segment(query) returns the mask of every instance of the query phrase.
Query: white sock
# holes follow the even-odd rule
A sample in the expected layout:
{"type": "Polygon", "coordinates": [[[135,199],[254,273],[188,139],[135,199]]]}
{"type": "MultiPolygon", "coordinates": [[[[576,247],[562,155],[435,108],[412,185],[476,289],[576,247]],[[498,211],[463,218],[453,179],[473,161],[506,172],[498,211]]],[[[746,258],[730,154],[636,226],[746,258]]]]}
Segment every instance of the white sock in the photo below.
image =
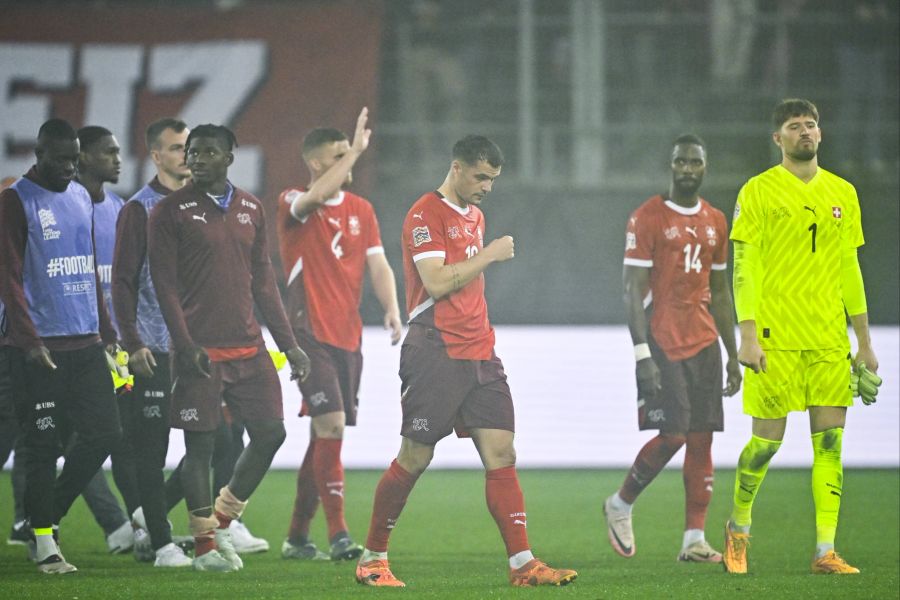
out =
{"type": "Polygon", "coordinates": [[[834,550],[834,543],[818,543],[816,546],[816,558],[820,558],[830,551],[834,550]]]}
{"type": "Polygon", "coordinates": [[[51,533],[46,535],[36,535],[36,558],[37,562],[40,562],[52,555],[60,553],[51,533]]]}
{"type": "Polygon", "coordinates": [[[534,559],[534,556],[531,550],[526,550],[515,554],[509,557],[509,564],[512,569],[519,569],[530,561],[534,559]]]}
{"type": "Polygon", "coordinates": [[[626,512],[630,514],[632,510],[633,505],[628,503],[621,498],[618,491],[610,498],[610,506],[615,510],[621,512],[626,512]]]}
{"type": "Polygon", "coordinates": [[[363,563],[368,562],[375,560],[388,560],[388,552],[374,552],[366,548],[365,548],[360,558],[359,562],[363,563]]]}
{"type": "Polygon", "coordinates": [[[683,542],[683,550],[694,544],[705,540],[704,530],[700,529],[688,529],[684,531],[683,542]]]}

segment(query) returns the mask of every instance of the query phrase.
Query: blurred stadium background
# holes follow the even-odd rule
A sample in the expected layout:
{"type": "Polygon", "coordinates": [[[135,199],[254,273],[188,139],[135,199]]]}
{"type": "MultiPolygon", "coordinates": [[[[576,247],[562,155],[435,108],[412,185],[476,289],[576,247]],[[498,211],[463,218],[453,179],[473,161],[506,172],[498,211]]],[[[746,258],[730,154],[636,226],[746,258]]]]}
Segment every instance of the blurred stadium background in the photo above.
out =
{"type": "MultiPolygon", "coordinates": [[[[488,272],[488,302],[504,354],[522,423],[536,406],[557,405],[518,437],[520,453],[527,461],[529,439],[567,439],[566,421],[582,419],[594,464],[621,465],[640,445],[632,410],[632,366],[611,356],[629,358],[620,285],[623,227],[628,214],[644,199],[667,188],[669,143],[680,133],[695,132],[708,142],[709,166],[702,194],[730,217],[741,183],[779,160],[767,123],[773,104],[784,96],[808,97],[818,104],[824,136],[820,164],[854,182],[860,194],[867,242],[861,254],[871,321],[879,327],[885,397],[862,422],[850,420],[860,439],[881,440],[856,463],[899,465],[897,394],[900,309],[900,196],[898,19],[896,2],[827,0],[361,0],[305,1],[194,0],[31,2],[0,1],[0,176],[22,174],[32,162],[31,147],[39,124],[54,115],[77,125],[102,124],[117,133],[126,165],[118,190],[128,196],[149,177],[142,131],[155,118],[176,114],[192,125],[211,121],[232,126],[241,145],[232,177],[267,202],[271,222],[279,190],[308,180],[299,155],[299,140],[310,127],[332,124],[350,132],[361,105],[370,106],[373,143],[356,170],[355,190],[372,199],[380,220],[388,259],[400,274],[399,226],[410,203],[444,179],[452,143],[467,132],[493,137],[507,154],[507,165],[485,207],[490,237],[510,233],[517,241],[516,260],[488,272]],[[622,438],[622,459],[603,456],[613,431],[622,438]],[[530,373],[542,373],[543,380],[525,383],[530,373]],[[507,330],[518,342],[503,345],[507,330]]],[[[367,330],[363,407],[390,416],[396,396],[396,358],[373,330],[367,330]]],[[[360,436],[372,434],[396,444],[397,418],[378,428],[364,415],[345,451],[364,446],[360,436]]],[[[305,444],[306,424],[289,417],[295,448],[282,449],[283,465],[294,464],[305,444]]],[[[731,400],[727,438],[746,439],[738,400],[731,400]]],[[[806,424],[797,424],[797,464],[807,462],[806,424]]],[[[369,294],[362,307],[367,324],[380,324],[378,305],[369,294]]],[[[347,457],[347,465],[387,464],[380,453],[347,457]]],[[[468,447],[461,464],[476,464],[468,447]]],[[[299,400],[287,394],[288,415],[299,400]]],[[[724,463],[737,455],[722,451],[724,463]]]]}

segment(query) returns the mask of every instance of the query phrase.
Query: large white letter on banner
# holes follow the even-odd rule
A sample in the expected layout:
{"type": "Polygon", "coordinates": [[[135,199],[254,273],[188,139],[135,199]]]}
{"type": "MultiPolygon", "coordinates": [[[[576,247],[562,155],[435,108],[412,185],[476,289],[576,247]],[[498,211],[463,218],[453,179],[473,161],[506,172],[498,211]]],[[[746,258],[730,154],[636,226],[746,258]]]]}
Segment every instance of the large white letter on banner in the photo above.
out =
{"type": "Polygon", "coordinates": [[[59,89],[71,86],[73,73],[73,46],[66,44],[27,44],[0,44],[0,178],[8,176],[21,176],[34,162],[33,154],[17,155],[10,154],[10,148],[19,145],[32,145],[37,136],[39,126],[51,116],[51,102],[47,96],[18,94],[14,86],[21,84],[31,84],[36,88],[59,89]]]}
{"type": "MultiPolygon", "coordinates": [[[[148,70],[147,85],[150,91],[157,93],[174,93],[199,83],[198,88],[179,115],[190,127],[207,123],[229,125],[251,98],[264,77],[267,65],[267,50],[265,42],[257,40],[209,42],[158,45],[151,49],[148,70]]],[[[263,152],[258,146],[242,146],[235,150],[235,162],[229,170],[229,178],[241,187],[254,191],[260,188],[263,166],[263,152]]],[[[144,179],[151,178],[153,171],[147,164],[144,179]]]]}

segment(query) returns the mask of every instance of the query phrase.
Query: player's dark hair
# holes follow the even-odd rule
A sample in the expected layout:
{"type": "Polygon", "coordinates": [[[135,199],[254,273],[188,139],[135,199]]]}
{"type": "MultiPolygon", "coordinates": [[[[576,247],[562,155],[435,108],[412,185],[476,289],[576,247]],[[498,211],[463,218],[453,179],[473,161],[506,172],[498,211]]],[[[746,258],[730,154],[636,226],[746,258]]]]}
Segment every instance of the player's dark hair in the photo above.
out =
{"type": "Polygon", "coordinates": [[[170,129],[177,133],[181,133],[187,128],[187,124],[182,120],[170,117],[166,117],[155,121],[146,127],[145,138],[147,149],[150,150],[158,144],[160,135],[166,130],[170,129]]]}
{"type": "Polygon", "coordinates": [[[795,98],[789,98],[783,100],[775,106],[772,116],[772,124],[777,132],[785,122],[793,117],[808,116],[812,117],[817,123],[819,120],[819,114],[815,105],[810,100],[795,98]]]}
{"type": "Polygon", "coordinates": [[[680,145],[697,145],[706,150],[706,143],[700,137],[696,135],[691,133],[686,133],[688,134],[683,134],[676,138],[673,143],[673,147],[680,145]]]}
{"type": "Polygon", "coordinates": [[[233,132],[228,128],[224,126],[211,124],[202,124],[191,130],[188,136],[185,146],[186,150],[190,145],[191,141],[195,138],[209,137],[217,139],[223,143],[227,151],[231,151],[237,145],[237,140],[233,132]]]}
{"type": "Polygon", "coordinates": [[[57,118],[53,118],[42,124],[38,133],[38,140],[51,140],[70,141],[77,140],[78,136],[75,130],[70,123],[62,119],[57,118]]]}
{"type": "Polygon", "coordinates": [[[341,131],[337,129],[320,127],[312,130],[304,137],[302,144],[302,153],[304,157],[320,147],[326,144],[348,140],[347,136],[341,131]]]}
{"type": "Polygon", "coordinates": [[[77,132],[81,150],[84,151],[91,147],[104,137],[113,135],[111,131],[101,126],[86,126],[81,128],[77,132]]]}
{"type": "Polygon", "coordinates": [[[492,141],[486,137],[478,135],[469,135],[457,141],[453,147],[452,154],[453,159],[462,161],[469,165],[474,165],[483,160],[490,164],[493,168],[498,168],[502,166],[504,162],[504,157],[502,152],[498,146],[492,141]]]}

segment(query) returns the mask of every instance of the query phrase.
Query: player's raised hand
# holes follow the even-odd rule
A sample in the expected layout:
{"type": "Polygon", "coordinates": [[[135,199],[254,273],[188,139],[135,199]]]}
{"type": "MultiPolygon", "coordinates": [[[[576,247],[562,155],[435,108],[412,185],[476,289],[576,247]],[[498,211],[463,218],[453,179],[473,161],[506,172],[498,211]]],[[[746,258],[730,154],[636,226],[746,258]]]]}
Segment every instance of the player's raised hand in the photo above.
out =
{"type": "Polygon", "coordinates": [[[368,147],[370,137],[372,132],[371,129],[366,128],[368,116],[368,107],[363,107],[358,117],[351,148],[361,155],[368,147]]]}
{"type": "Polygon", "coordinates": [[[753,370],[756,373],[767,373],[767,360],[764,352],[755,336],[742,336],[740,346],[738,352],[738,362],[742,365],[753,370]]]}
{"type": "Polygon", "coordinates": [[[514,257],[515,244],[512,236],[506,235],[494,240],[486,247],[482,251],[483,254],[487,254],[490,259],[497,262],[502,262],[510,259],[514,257]]]}
{"type": "Polygon", "coordinates": [[[286,351],[285,354],[291,367],[291,380],[305,381],[309,374],[311,369],[311,363],[307,354],[299,347],[295,347],[286,351]]]}
{"type": "Polygon", "coordinates": [[[660,371],[651,356],[637,361],[636,366],[636,378],[639,398],[645,400],[651,400],[655,398],[661,388],[661,380],[660,371]]]}
{"type": "Polygon", "coordinates": [[[726,364],[726,385],[722,393],[727,397],[732,396],[738,392],[740,388],[742,380],[740,365],[737,358],[729,358],[726,364]]]}

